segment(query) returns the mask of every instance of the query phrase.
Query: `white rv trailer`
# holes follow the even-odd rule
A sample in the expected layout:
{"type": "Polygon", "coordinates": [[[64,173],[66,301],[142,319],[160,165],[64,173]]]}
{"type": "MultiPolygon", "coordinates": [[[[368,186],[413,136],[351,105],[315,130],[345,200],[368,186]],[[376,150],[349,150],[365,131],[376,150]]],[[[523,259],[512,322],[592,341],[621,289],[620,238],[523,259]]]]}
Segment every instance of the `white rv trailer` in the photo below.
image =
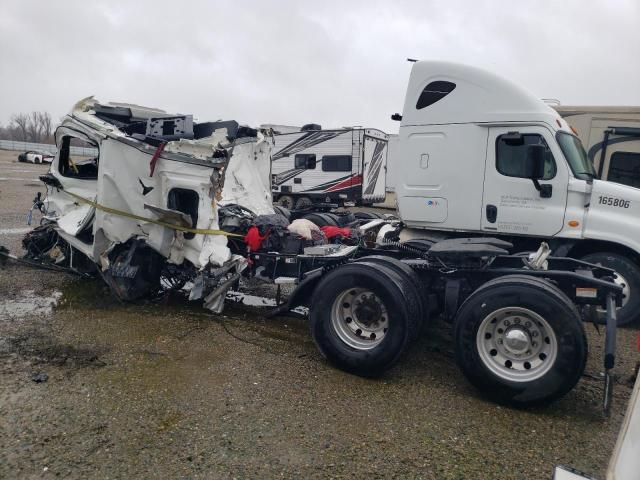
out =
{"type": "Polygon", "coordinates": [[[640,106],[622,107],[598,106],[572,106],[556,105],[552,106],[576,131],[587,151],[589,158],[595,166],[600,179],[640,188],[640,106]]]}
{"type": "Polygon", "coordinates": [[[388,136],[380,130],[367,128],[320,129],[320,126],[311,124],[297,130],[291,127],[281,128],[272,125],[274,142],[272,157],[272,189],[274,202],[289,208],[304,208],[316,203],[339,203],[352,202],[356,204],[370,204],[385,201],[385,189],[388,136]]]}

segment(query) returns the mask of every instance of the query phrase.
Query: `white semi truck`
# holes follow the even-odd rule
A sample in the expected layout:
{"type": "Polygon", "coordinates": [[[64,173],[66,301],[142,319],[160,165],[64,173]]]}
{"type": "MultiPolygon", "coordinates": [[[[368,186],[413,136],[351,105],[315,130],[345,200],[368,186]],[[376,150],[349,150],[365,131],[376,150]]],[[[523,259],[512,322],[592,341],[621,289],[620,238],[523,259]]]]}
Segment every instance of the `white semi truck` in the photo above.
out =
{"type": "Polygon", "coordinates": [[[611,403],[611,370],[615,364],[616,308],[623,305],[623,291],[637,292],[637,267],[631,258],[637,250],[633,236],[619,230],[623,226],[633,229],[630,213],[637,211],[640,191],[596,180],[579,142],[553,110],[510,83],[476,69],[443,63],[419,62],[413,67],[399,140],[399,153],[403,163],[396,187],[402,220],[355,221],[327,244],[330,230],[314,235],[308,222],[274,214],[270,189],[271,142],[258,131],[230,122],[194,123],[192,117],[126,104],[102,104],[91,98],[80,101],[55,132],[58,152],[48,174],[40,177],[48,189],[44,201],[35,201],[43,213],[43,223],[24,238],[27,262],[102,276],[115,294],[126,301],[190,287],[189,297],[217,313],[222,310],[226,292],[246,276],[296,287],[274,313],[285,312],[302,305],[308,306],[311,335],[322,353],[336,366],[359,375],[375,376],[396,363],[438,304],[452,323],[457,362],[469,381],[497,401],[523,406],[553,401],[570,391],[584,372],[588,351],[583,322],[593,320],[599,307],[605,314],[605,408],[611,403]],[[615,271],[571,258],[551,256],[545,238],[566,254],[581,245],[605,265],[610,257],[624,287],[613,282],[615,271]],[[95,158],[74,158],[69,149],[72,139],[85,141],[97,149],[95,158]],[[514,244],[535,254],[520,255],[514,244]]]}
{"type": "Polygon", "coordinates": [[[396,182],[395,189],[399,214],[406,226],[402,238],[423,238],[438,239],[472,234],[497,236],[509,240],[520,250],[530,250],[543,240],[548,242],[555,255],[581,259],[611,268],[617,272],[616,281],[624,287],[623,305],[618,312],[618,324],[625,324],[640,318],[640,189],[600,180],[580,141],[563,118],[544,102],[520,87],[496,75],[473,67],[443,62],[424,61],[413,64],[402,115],[395,114],[392,118],[401,120],[397,157],[393,159],[396,182]]]}

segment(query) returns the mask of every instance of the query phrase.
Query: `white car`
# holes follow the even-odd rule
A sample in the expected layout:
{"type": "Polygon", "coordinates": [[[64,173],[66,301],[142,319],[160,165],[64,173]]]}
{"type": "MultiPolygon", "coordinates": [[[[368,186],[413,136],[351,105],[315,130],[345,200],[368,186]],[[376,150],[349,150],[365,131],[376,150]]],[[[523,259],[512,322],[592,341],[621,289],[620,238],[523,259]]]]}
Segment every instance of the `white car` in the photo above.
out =
{"type": "Polygon", "coordinates": [[[37,164],[45,163],[50,164],[54,160],[54,155],[47,152],[27,151],[18,155],[18,160],[21,162],[25,162],[37,164]]]}

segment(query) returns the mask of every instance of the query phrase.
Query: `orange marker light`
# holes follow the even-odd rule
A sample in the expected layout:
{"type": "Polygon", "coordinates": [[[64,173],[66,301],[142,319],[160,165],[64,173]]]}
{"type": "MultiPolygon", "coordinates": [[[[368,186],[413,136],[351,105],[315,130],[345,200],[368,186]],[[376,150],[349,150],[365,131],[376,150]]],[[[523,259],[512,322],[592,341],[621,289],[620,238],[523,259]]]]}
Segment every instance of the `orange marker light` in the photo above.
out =
{"type": "Polygon", "coordinates": [[[570,125],[570,128],[573,133],[577,136],[578,136],[578,132],[574,127],[570,125]]]}
{"type": "Polygon", "coordinates": [[[568,222],[568,225],[571,227],[578,227],[580,224],[580,222],[576,220],[572,220],[568,222]]]}

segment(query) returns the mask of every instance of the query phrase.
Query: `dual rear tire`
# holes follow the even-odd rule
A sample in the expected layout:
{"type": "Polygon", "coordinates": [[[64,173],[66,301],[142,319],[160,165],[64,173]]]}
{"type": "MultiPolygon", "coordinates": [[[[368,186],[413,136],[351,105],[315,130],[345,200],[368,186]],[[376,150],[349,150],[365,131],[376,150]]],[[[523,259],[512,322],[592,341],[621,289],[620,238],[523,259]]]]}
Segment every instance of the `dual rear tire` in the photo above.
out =
{"type": "MultiPolygon", "coordinates": [[[[458,310],[454,324],[456,360],[467,379],[492,400],[516,406],[526,406],[547,403],[562,397],[575,386],[584,371],[588,350],[584,329],[578,312],[569,298],[553,284],[545,280],[524,275],[512,275],[490,280],[470,295],[458,310]]],[[[335,366],[352,373],[368,377],[379,375],[398,361],[410,342],[418,336],[421,326],[427,319],[428,306],[415,273],[404,263],[385,257],[365,257],[355,262],[336,268],[321,279],[314,292],[310,312],[310,326],[313,339],[324,356],[335,366]]]]}
{"type": "Polygon", "coordinates": [[[560,290],[548,281],[524,275],[511,275],[492,280],[484,284],[468,297],[458,311],[454,324],[454,333],[457,364],[471,383],[494,401],[517,406],[525,406],[548,403],[563,396],[576,385],[584,371],[588,351],[586,337],[580,316],[570,299],[560,290]]]}
{"type": "Polygon", "coordinates": [[[424,312],[421,298],[410,275],[397,260],[365,257],[356,262],[342,266],[326,274],[316,287],[310,309],[310,325],[312,337],[322,354],[334,365],[343,370],[366,377],[378,376],[397,362],[411,340],[417,336],[423,321],[424,312]]]}

